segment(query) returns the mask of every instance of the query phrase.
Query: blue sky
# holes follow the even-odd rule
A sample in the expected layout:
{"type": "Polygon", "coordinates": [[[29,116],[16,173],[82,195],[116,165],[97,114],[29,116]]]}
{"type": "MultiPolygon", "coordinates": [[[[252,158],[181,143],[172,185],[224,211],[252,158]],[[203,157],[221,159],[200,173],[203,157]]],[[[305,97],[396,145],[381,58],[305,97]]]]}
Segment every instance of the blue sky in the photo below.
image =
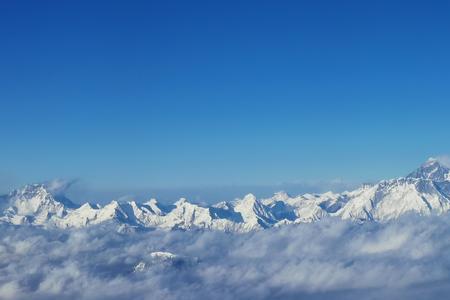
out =
{"type": "Polygon", "coordinates": [[[403,175],[431,156],[449,153],[450,69],[450,5],[447,1],[115,1],[1,1],[0,6],[0,97],[2,112],[0,120],[0,191],[5,192],[18,185],[57,178],[76,179],[87,189],[111,193],[115,196],[137,190],[156,195],[178,195],[184,188],[201,201],[217,192],[222,197],[233,195],[249,187],[266,191],[286,184],[312,188],[316,183],[335,182],[353,183],[403,175]]]}

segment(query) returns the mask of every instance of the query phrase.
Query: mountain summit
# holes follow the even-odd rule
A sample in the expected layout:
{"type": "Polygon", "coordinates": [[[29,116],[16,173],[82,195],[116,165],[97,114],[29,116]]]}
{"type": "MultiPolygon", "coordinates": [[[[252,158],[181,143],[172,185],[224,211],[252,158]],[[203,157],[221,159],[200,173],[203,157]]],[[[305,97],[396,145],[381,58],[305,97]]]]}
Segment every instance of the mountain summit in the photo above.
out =
{"type": "Polygon", "coordinates": [[[210,206],[204,206],[192,203],[183,197],[172,205],[162,205],[155,198],[140,205],[133,201],[122,203],[114,201],[104,206],[85,204],[81,206],[76,205],[58,192],[55,196],[54,191],[42,184],[28,185],[0,198],[0,207],[3,211],[0,215],[0,222],[21,225],[25,224],[61,228],[75,228],[107,223],[118,224],[122,232],[135,228],[156,228],[190,230],[203,229],[236,232],[245,232],[290,224],[315,222],[325,218],[336,218],[359,221],[388,221],[409,214],[430,215],[450,212],[450,170],[433,157],[407,176],[383,181],[369,185],[364,185],[353,191],[337,194],[329,192],[322,194],[306,194],[293,197],[283,192],[275,193],[272,198],[258,199],[252,194],[230,202],[223,202],[210,206]]]}
{"type": "Polygon", "coordinates": [[[429,158],[423,165],[406,177],[411,178],[415,178],[431,180],[436,182],[449,181],[450,179],[450,169],[443,165],[438,159],[434,158],[429,158]]]}

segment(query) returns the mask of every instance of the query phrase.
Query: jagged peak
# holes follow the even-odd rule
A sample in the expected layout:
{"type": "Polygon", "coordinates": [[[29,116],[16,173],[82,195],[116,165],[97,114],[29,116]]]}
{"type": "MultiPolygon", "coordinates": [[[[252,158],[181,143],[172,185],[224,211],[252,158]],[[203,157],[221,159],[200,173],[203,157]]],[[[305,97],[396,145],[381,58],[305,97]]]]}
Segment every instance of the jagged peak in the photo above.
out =
{"type": "Polygon", "coordinates": [[[246,195],[245,195],[243,199],[241,200],[244,202],[256,202],[257,200],[255,195],[251,193],[250,193],[246,195]]]}
{"type": "Polygon", "coordinates": [[[80,207],[76,204],[75,204],[62,193],[56,193],[58,194],[53,193],[51,189],[44,183],[36,183],[32,184],[27,184],[20,188],[14,190],[7,196],[11,199],[14,199],[29,200],[37,198],[48,201],[53,201],[57,202],[61,204],[65,207],[71,209],[80,207]]]}
{"type": "Polygon", "coordinates": [[[86,209],[89,210],[94,209],[92,205],[88,202],[84,203],[83,205],[81,205],[79,209],[82,210],[86,209]]]}
{"type": "Polygon", "coordinates": [[[427,161],[423,163],[420,167],[408,175],[407,178],[413,178],[429,180],[441,182],[442,181],[446,181],[450,180],[450,169],[443,164],[441,162],[438,158],[430,157],[427,161]]]}
{"type": "Polygon", "coordinates": [[[328,191],[322,194],[320,195],[324,197],[328,197],[332,198],[330,197],[336,197],[340,195],[337,193],[332,192],[334,191],[328,191]]]}
{"type": "Polygon", "coordinates": [[[106,204],[103,208],[120,208],[120,203],[116,200],[112,200],[110,203],[106,204]]]}
{"type": "Polygon", "coordinates": [[[235,200],[232,204],[235,208],[241,207],[242,208],[244,207],[248,209],[251,209],[259,207],[263,205],[262,202],[259,201],[254,194],[250,193],[246,195],[241,199],[239,198],[235,200]]]}
{"type": "Polygon", "coordinates": [[[143,203],[145,205],[153,206],[154,205],[158,205],[158,203],[157,199],[153,198],[151,198],[151,199],[143,203]]]}
{"type": "Polygon", "coordinates": [[[188,202],[186,198],[181,198],[176,202],[173,204],[178,207],[179,206],[181,206],[187,203],[188,202]]]}
{"type": "Polygon", "coordinates": [[[51,194],[46,188],[44,184],[35,183],[33,184],[27,184],[20,188],[14,190],[8,195],[12,196],[16,196],[20,195],[44,193],[45,194],[51,194]]]}
{"type": "Polygon", "coordinates": [[[284,201],[292,197],[286,192],[284,191],[278,191],[277,193],[276,191],[272,197],[272,199],[279,201],[284,201]]]}
{"type": "Polygon", "coordinates": [[[192,204],[185,198],[183,197],[181,198],[173,204],[177,207],[182,206],[188,204],[192,204]]]}
{"type": "Polygon", "coordinates": [[[153,214],[159,215],[163,215],[169,211],[170,211],[170,207],[168,210],[167,207],[159,203],[155,198],[151,198],[151,199],[145,202],[141,208],[142,209],[153,214]]]}

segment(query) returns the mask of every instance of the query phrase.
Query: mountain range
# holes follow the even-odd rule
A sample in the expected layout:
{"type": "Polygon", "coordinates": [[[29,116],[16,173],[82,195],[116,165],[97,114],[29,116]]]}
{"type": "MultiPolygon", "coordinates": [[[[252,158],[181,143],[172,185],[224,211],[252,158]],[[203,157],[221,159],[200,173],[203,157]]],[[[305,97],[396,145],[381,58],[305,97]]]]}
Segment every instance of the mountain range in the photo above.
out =
{"type": "Polygon", "coordinates": [[[209,206],[192,203],[183,198],[171,205],[161,204],[155,198],[143,203],[132,201],[120,203],[112,200],[108,205],[89,204],[77,205],[62,194],[53,192],[46,184],[31,184],[0,197],[0,222],[18,225],[31,225],[62,228],[77,228],[100,224],[114,223],[118,225],[120,230],[129,230],[151,228],[192,230],[197,229],[217,230],[231,232],[245,232],[290,224],[309,223],[318,221],[324,218],[336,218],[361,222],[370,221],[385,222],[407,214],[431,215],[447,213],[450,209],[450,170],[436,159],[431,158],[407,176],[383,181],[373,184],[365,184],[355,190],[341,193],[306,194],[293,197],[284,192],[275,193],[271,198],[257,199],[253,194],[228,202],[222,202],[209,206]]]}

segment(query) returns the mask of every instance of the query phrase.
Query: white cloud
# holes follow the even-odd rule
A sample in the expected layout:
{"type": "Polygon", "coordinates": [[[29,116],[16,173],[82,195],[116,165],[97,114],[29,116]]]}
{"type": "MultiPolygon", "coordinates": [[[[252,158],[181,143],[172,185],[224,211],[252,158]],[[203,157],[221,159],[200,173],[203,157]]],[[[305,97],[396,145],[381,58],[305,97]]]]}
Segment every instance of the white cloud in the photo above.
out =
{"type": "Polygon", "coordinates": [[[448,167],[450,167],[450,156],[448,155],[439,155],[441,156],[437,156],[436,159],[445,166],[448,167]]]}
{"type": "Polygon", "coordinates": [[[317,223],[283,227],[246,234],[229,234],[221,232],[169,232],[160,230],[122,234],[115,232],[111,226],[100,226],[77,230],[45,230],[38,228],[0,225],[0,298],[13,299],[218,299],[340,299],[420,299],[443,298],[450,290],[450,254],[447,250],[450,244],[450,220],[446,217],[411,217],[387,224],[366,223],[362,225],[333,220],[325,220],[317,223]],[[199,257],[199,262],[195,264],[152,264],[150,253],[155,251],[168,251],[184,257],[199,257]],[[134,266],[142,261],[149,262],[147,272],[133,273],[134,266]]]}
{"type": "Polygon", "coordinates": [[[77,180],[71,179],[73,180],[59,179],[53,179],[55,180],[48,181],[44,183],[47,189],[54,194],[58,195],[59,194],[64,194],[73,184],[77,182],[77,180]]]}

